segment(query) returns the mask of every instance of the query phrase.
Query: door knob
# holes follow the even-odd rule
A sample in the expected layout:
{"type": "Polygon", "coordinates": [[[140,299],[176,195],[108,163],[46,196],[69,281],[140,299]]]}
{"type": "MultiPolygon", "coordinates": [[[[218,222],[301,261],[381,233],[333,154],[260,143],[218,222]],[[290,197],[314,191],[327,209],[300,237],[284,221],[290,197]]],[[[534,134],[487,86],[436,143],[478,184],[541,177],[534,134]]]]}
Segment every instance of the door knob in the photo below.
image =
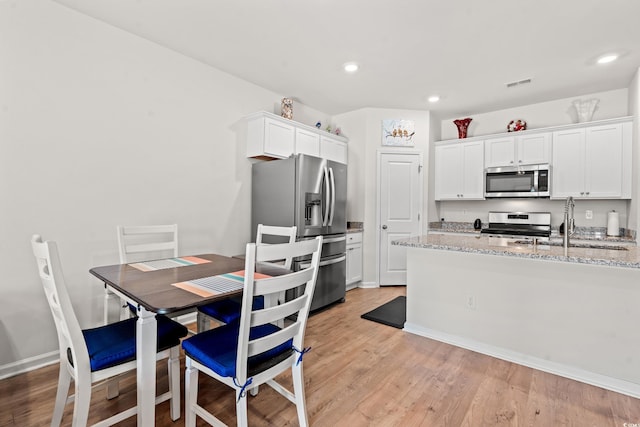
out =
{"type": "Polygon", "coordinates": [[[387,225],[383,225],[382,228],[384,230],[388,229],[387,228],[387,225]]]}

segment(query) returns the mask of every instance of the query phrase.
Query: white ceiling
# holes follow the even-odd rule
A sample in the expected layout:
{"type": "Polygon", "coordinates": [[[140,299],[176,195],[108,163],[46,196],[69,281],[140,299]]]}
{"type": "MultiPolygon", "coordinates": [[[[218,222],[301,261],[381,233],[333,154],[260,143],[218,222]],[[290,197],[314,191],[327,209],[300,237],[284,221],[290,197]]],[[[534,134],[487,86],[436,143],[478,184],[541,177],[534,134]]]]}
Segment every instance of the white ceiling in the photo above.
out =
{"type": "Polygon", "coordinates": [[[331,115],[366,107],[431,110],[442,119],[627,87],[640,64],[640,0],[273,0],[54,0],[61,4],[191,57],[331,115]],[[595,65],[596,57],[611,51],[623,54],[618,61],[604,66],[595,65]],[[340,68],[347,61],[356,61],[362,66],[358,73],[349,76],[340,68]],[[533,83],[508,89],[506,83],[531,78],[533,83]],[[438,93],[442,99],[438,104],[428,104],[427,97],[438,93]]]}

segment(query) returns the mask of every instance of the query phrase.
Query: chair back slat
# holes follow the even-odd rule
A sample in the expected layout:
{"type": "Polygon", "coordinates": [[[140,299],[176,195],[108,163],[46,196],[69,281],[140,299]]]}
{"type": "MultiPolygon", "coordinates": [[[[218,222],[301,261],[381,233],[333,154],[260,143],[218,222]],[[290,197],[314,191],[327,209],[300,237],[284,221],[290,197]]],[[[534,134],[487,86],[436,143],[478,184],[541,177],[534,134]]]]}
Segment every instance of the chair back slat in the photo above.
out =
{"type": "Polygon", "coordinates": [[[282,244],[260,245],[251,243],[247,245],[245,259],[245,284],[243,293],[242,310],[239,329],[238,349],[236,363],[236,377],[242,383],[247,380],[248,357],[259,354],[276,347],[292,339],[294,348],[302,348],[304,333],[317,278],[322,242],[322,236],[315,239],[282,244]],[[267,279],[255,280],[254,275],[256,264],[271,260],[304,257],[312,256],[309,266],[299,271],[267,279]],[[259,310],[252,310],[254,296],[293,290],[292,299],[280,305],[259,310]],[[274,328],[274,332],[258,339],[249,340],[250,327],[270,323],[277,324],[290,316],[296,320],[285,320],[289,324],[282,329],[274,328]]]}
{"type": "Polygon", "coordinates": [[[44,242],[40,235],[33,235],[32,240],[32,250],[37,260],[38,270],[45,294],[55,322],[61,355],[71,352],[71,358],[74,362],[73,365],[67,361],[67,367],[77,373],[79,367],[89,367],[89,358],[81,328],[75,314],[67,289],[56,243],[48,241],[44,242]]]}
{"type": "MultiPolygon", "coordinates": [[[[255,295],[263,295],[285,291],[291,288],[290,282],[291,278],[287,276],[277,276],[263,279],[255,280],[255,295]]],[[[305,283],[312,279],[313,269],[305,269],[292,273],[294,280],[301,283],[305,283]]]]}
{"type": "MultiPolygon", "coordinates": [[[[266,245],[274,243],[292,243],[296,241],[297,228],[296,226],[288,227],[263,225],[258,223],[256,239],[256,245],[266,245]]],[[[263,259],[263,263],[268,262],[281,261],[276,265],[281,265],[287,269],[291,269],[293,258],[289,257],[290,258],[281,258],[263,259]]]]}
{"type": "Polygon", "coordinates": [[[300,330],[300,324],[295,323],[290,326],[284,328],[279,331],[261,338],[249,341],[248,352],[248,356],[251,357],[260,354],[292,339],[300,330]]]}
{"type": "Polygon", "coordinates": [[[178,233],[177,224],[169,225],[133,226],[118,226],[117,228],[120,262],[125,263],[144,261],[166,258],[178,257],[178,233]]]}
{"type": "Polygon", "coordinates": [[[295,314],[302,310],[307,301],[308,297],[307,295],[303,295],[300,297],[273,307],[254,311],[251,317],[251,326],[253,327],[270,323],[274,323],[281,319],[286,318],[295,314]]]}

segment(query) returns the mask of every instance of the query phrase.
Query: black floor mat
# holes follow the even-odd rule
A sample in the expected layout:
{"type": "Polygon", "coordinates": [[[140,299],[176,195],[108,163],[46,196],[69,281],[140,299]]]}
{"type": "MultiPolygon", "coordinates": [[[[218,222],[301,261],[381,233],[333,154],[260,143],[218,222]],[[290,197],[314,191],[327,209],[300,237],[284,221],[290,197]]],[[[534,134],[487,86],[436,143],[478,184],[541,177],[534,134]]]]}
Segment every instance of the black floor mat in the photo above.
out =
{"type": "Polygon", "coordinates": [[[380,323],[402,329],[406,320],[406,296],[399,296],[392,300],[369,312],[361,315],[362,318],[380,323]]]}

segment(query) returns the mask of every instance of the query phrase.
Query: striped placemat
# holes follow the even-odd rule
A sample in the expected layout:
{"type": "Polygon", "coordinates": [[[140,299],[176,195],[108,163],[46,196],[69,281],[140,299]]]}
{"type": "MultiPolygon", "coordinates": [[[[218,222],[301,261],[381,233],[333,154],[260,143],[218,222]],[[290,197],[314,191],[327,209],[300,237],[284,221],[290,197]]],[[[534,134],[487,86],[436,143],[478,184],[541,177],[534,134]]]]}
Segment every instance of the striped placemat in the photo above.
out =
{"type": "MultiPolygon", "coordinates": [[[[244,270],[235,272],[202,278],[189,281],[176,283],[172,285],[203,297],[208,297],[221,294],[228,293],[240,290],[244,287],[244,270]]],[[[259,273],[254,273],[255,279],[261,279],[271,277],[267,275],[259,273]]]]}
{"type": "Polygon", "coordinates": [[[128,264],[133,267],[141,271],[152,271],[179,267],[199,264],[208,263],[212,261],[192,256],[148,261],[128,264]]]}

